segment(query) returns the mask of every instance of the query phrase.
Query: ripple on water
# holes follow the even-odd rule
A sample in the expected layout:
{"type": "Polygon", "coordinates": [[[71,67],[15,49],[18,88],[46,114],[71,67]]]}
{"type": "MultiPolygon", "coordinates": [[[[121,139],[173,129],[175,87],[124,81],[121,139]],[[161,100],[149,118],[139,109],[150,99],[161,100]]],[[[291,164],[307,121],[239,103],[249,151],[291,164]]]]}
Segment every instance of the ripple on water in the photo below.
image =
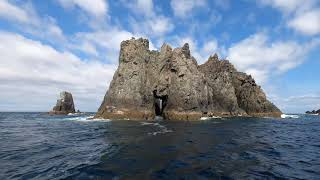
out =
{"type": "Polygon", "coordinates": [[[228,118],[224,120],[215,120],[195,122],[169,122],[165,121],[143,122],[96,120],[87,119],[94,114],[79,116],[51,116],[41,113],[0,113],[0,179],[154,179],[315,179],[319,178],[320,160],[320,117],[299,115],[297,119],[247,118],[228,118]]]}

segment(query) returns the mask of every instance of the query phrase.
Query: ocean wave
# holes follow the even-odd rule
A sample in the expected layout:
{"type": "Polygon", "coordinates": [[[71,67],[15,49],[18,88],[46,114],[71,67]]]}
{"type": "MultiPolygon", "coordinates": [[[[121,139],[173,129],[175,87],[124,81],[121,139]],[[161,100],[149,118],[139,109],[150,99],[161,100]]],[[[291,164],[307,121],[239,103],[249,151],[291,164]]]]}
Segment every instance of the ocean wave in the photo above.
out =
{"type": "Polygon", "coordinates": [[[282,113],[281,118],[287,119],[288,118],[299,118],[299,116],[297,115],[283,114],[282,113]]]}

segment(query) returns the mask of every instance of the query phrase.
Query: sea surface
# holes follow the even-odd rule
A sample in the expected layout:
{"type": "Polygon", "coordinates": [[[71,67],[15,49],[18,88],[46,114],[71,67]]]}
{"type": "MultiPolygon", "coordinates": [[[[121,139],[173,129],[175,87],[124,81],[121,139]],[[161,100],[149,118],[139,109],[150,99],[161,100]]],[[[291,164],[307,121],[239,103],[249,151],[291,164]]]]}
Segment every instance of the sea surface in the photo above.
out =
{"type": "Polygon", "coordinates": [[[77,116],[50,116],[44,113],[0,113],[0,179],[117,179],[234,179],[320,179],[320,116],[304,115],[299,115],[295,118],[274,119],[266,118],[231,118],[208,120],[193,122],[171,122],[163,121],[145,122],[98,120],[87,120],[93,113],[77,116]]]}

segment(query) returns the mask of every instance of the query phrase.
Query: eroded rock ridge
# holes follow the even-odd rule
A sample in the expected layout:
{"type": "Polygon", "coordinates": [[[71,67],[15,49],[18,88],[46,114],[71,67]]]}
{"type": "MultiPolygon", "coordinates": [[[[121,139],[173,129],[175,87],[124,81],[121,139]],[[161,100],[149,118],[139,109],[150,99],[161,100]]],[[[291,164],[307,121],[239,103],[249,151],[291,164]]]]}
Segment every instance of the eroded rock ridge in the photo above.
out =
{"type": "Polygon", "coordinates": [[[206,116],[265,116],[280,117],[281,111],[267,99],[265,94],[261,88],[250,75],[237,71],[233,65],[227,60],[220,60],[216,54],[210,57],[206,63],[198,65],[196,60],[191,54],[187,42],[183,47],[174,49],[165,43],[159,51],[149,51],[149,41],[146,39],[132,39],[121,42],[121,48],[119,58],[119,65],[102,103],[96,115],[97,118],[119,119],[142,120],[148,120],[153,119],[157,116],[162,116],[168,120],[196,120],[206,116]]]}

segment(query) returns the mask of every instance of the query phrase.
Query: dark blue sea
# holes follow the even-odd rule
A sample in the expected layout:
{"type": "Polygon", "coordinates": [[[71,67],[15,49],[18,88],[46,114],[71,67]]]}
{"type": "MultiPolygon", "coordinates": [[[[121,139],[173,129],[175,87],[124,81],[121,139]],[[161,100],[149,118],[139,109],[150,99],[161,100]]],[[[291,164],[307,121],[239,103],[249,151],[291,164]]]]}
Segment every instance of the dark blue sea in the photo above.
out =
{"type": "Polygon", "coordinates": [[[79,116],[50,116],[44,113],[0,113],[0,179],[105,179],[243,179],[320,179],[320,116],[304,115],[299,115],[299,118],[272,119],[264,118],[232,118],[209,120],[194,122],[168,122],[164,121],[154,122],[115,121],[101,120],[86,120],[94,114],[87,114],[79,116]]]}

